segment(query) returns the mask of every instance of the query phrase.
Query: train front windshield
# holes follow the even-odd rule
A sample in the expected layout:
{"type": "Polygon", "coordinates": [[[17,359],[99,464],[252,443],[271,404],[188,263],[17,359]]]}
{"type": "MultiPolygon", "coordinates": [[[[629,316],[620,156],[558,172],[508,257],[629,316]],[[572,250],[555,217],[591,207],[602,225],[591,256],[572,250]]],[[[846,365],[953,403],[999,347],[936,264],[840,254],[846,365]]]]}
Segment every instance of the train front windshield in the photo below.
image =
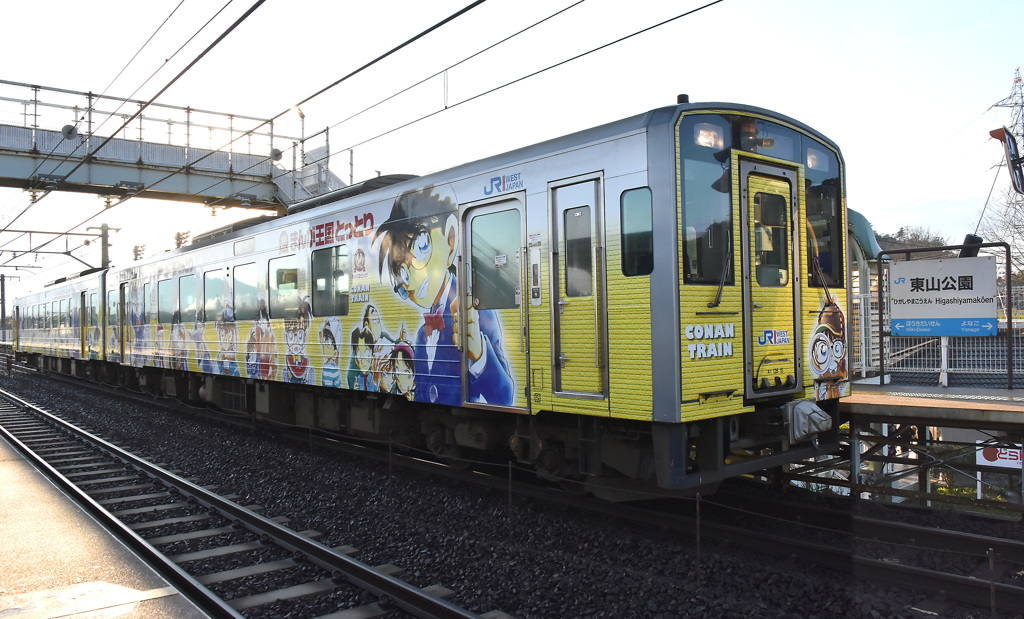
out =
{"type": "Polygon", "coordinates": [[[687,116],[680,120],[678,137],[682,170],[683,228],[685,232],[683,274],[685,283],[719,285],[723,282],[731,285],[734,279],[731,258],[734,249],[732,195],[733,189],[732,150],[754,153],[803,165],[805,173],[807,256],[805,260],[807,281],[813,286],[840,287],[844,285],[844,271],[842,258],[841,173],[838,155],[824,143],[777,123],[749,116],[726,114],[698,114],[687,116]]]}

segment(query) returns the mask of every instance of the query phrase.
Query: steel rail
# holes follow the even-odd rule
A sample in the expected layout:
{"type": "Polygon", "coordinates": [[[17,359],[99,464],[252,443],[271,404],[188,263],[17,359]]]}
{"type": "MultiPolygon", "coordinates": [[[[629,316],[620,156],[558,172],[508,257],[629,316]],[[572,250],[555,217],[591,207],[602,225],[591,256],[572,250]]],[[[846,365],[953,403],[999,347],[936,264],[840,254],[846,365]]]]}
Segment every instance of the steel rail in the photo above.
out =
{"type": "MultiPolygon", "coordinates": [[[[139,535],[101,506],[92,498],[33,451],[6,428],[0,425],[0,435],[29,461],[32,465],[63,491],[113,535],[129,547],[163,577],[172,584],[190,601],[213,617],[239,619],[244,617],[228,605],[227,601],[221,599],[148,543],[139,535]]],[[[28,408],[38,415],[42,411],[7,391],[0,390],[0,395],[23,407],[28,408]]],[[[59,423],[60,427],[67,428],[67,424],[59,423]]],[[[57,418],[46,415],[51,421],[57,418]]]]}
{"type": "MultiPolygon", "coordinates": [[[[167,471],[61,419],[11,393],[0,389],[0,395],[9,399],[60,426],[88,440],[113,457],[118,458],[207,508],[217,510],[223,516],[239,522],[253,532],[271,537],[278,546],[306,556],[315,564],[329,571],[337,579],[343,579],[395,606],[415,616],[427,619],[471,619],[479,616],[392,576],[376,571],[373,567],[351,558],[220,496],[167,471]]],[[[210,592],[162,555],[158,555],[162,564],[170,564],[185,577],[186,584],[200,588],[210,597],[210,592]]],[[[148,549],[145,554],[157,552],[140,537],[113,519],[119,529],[128,531],[133,539],[148,549]]],[[[90,498],[84,497],[104,519],[113,518],[90,498]]],[[[74,490],[76,496],[85,496],[66,480],[60,484],[74,490]]],[[[56,470],[43,463],[50,474],[63,478],[56,470]]],[[[241,617],[232,608],[230,617],[241,617]]],[[[22,444],[19,450],[30,451],[22,444]]]]}

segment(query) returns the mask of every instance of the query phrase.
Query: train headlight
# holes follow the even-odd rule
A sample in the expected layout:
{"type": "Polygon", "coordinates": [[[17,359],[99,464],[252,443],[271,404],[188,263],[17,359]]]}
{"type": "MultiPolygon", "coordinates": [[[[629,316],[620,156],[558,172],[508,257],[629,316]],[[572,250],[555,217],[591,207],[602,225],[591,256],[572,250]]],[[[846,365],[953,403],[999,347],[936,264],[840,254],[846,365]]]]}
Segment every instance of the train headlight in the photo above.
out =
{"type": "Polygon", "coordinates": [[[694,125],[694,140],[697,145],[718,150],[722,149],[724,145],[724,132],[721,126],[710,123],[698,123],[694,125]]]}

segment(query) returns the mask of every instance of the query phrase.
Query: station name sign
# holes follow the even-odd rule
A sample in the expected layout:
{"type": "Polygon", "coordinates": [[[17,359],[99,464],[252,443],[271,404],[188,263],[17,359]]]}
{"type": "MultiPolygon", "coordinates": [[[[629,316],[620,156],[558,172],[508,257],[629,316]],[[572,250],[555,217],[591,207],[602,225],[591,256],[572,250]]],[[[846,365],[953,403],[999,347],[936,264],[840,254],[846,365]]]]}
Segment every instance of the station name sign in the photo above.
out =
{"type": "Polygon", "coordinates": [[[893,262],[890,266],[888,275],[889,303],[892,334],[904,336],[995,336],[998,330],[995,258],[989,256],[981,257],[893,262]]]}

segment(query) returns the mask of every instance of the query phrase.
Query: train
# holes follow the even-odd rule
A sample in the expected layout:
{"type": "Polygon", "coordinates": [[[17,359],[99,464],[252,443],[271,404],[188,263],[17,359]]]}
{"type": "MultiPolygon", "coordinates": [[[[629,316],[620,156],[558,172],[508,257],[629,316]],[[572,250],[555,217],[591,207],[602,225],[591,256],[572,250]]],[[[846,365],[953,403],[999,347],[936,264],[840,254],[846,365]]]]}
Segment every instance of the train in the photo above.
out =
{"type": "Polygon", "coordinates": [[[546,479],[618,501],[708,491],[729,478],[762,473],[839,450],[839,399],[849,394],[849,286],[844,160],[834,142],[797,120],[758,107],[729,103],[696,103],[681,95],[676,104],[424,176],[384,175],[291,206],[278,216],[253,218],[197,236],[184,247],[126,265],[82,272],[15,301],[13,343],[18,359],[39,368],[208,405],[271,423],[384,441],[454,461],[513,461],[546,479]]]}

